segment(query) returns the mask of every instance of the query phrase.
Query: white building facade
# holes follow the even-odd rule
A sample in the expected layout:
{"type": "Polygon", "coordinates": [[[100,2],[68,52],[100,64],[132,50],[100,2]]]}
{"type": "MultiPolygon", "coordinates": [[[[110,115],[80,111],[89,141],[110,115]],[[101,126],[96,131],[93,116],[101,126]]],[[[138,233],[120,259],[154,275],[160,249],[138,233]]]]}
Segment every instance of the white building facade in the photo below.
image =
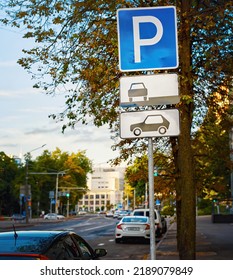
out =
{"type": "Polygon", "coordinates": [[[108,167],[96,167],[90,175],[88,181],[88,191],[78,203],[78,211],[83,210],[91,212],[101,211],[105,211],[111,209],[121,208],[123,203],[124,179],[124,174],[125,168],[120,167],[116,168],[108,167]]]}

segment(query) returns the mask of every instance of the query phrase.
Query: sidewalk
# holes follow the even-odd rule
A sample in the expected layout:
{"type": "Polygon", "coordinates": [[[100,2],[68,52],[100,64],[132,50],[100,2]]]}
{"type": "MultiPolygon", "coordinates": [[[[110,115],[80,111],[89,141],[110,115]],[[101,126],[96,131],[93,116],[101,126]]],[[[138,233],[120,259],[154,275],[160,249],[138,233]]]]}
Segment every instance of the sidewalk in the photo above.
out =
{"type": "MultiPolygon", "coordinates": [[[[166,234],[159,244],[158,245],[156,249],[156,259],[159,260],[179,260],[179,254],[177,250],[176,229],[176,223],[172,223],[174,224],[171,224],[166,234]]],[[[217,259],[217,253],[210,250],[210,244],[201,233],[197,232],[196,235],[196,259],[199,260],[210,260],[217,259]]]]}

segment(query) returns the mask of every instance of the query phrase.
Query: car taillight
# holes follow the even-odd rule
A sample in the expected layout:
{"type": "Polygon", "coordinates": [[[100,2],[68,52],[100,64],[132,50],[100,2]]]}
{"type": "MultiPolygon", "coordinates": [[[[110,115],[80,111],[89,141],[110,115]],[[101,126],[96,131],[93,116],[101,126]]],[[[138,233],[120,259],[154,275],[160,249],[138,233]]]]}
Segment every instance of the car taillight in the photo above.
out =
{"type": "Polygon", "coordinates": [[[49,258],[47,256],[43,255],[39,255],[39,258],[37,259],[42,260],[49,260],[49,258]]]}
{"type": "Polygon", "coordinates": [[[122,224],[118,224],[117,227],[118,229],[122,229],[122,224]]]}
{"type": "Polygon", "coordinates": [[[150,225],[148,224],[145,225],[145,230],[146,230],[150,229],[150,225]]]}

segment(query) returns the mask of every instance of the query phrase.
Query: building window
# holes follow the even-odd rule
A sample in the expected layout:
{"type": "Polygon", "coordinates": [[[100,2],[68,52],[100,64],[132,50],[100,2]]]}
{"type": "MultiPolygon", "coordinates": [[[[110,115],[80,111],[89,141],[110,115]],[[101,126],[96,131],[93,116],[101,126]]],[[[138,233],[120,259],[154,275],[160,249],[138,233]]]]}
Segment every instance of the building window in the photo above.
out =
{"type": "Polygon", "coordinates": [[[105,197],[105,195],[103,193],[101,196],[101,199],[104,199],[105,197]]]}

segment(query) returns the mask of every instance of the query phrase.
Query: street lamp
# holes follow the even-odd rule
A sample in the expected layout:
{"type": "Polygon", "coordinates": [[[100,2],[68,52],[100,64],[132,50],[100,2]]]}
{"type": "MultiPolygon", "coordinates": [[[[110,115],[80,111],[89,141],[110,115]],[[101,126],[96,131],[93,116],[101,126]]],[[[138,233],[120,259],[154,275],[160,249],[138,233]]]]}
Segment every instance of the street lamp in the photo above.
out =
{"type": "MultiPolygon", "coordinates": [[[[28,176],[28,155],[32,152],[39,149],[43,148],[46,144],[43,145],[32,150],[26,153],[27,157],[26,158],[26,168],[25,185],[25,195],[26,197],[25,202],[25,206],[26,222],[28,225],[29,221],[29,193],[28,176]]],[[[31,200],[31,197],[30,198],[31,200]]]]}
{"type": "Polygon", "coordinates": [[[56,178],[56,182],[55,197],[55,213],[58,214],[58,187],[59,175],[63,175],[62,176],[70,169],[65,169],[67,170],[60,171],[56,173],[57,177],[56,178]]]}

